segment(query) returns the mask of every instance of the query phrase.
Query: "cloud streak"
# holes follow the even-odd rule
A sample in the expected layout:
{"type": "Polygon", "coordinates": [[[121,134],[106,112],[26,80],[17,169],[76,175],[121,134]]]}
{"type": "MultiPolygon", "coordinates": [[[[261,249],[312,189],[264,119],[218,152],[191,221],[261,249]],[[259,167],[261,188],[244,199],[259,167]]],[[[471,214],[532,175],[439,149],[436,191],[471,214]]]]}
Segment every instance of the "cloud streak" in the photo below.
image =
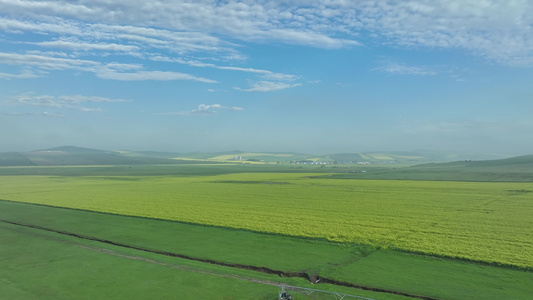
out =
{"type": "Polygon", "coordinates": [[[0,73],[0,79],[22,79],[35,78],[40,77],[32,72],[26,71],[19,74],[5,73],[0,73]]]}
{"type": "Polygon", "coordinates": [[[182,80],[189,80],[207,83],[217,83],[217,81],[205,78],[195,76],[178,72],[158,71],[151,71],[125,72],[117,72],[113,70],[100,70],[95,74],[100,78],[105,79],[109,79],[123,81],[134,81],[155,80],[159,81],[182,80]]]}
{"type": "Polygon", "coordinates": [[[18,117],[26,117],[39,116],[55,118],[65,118],[66,116],[66,115],[51,113],[44,111],[46,112],[38,113],[6,113],[3,115],[18,117]]]}
{"type": "Polygon", "coordinates": [[[139,65],[112,63],[104,64],[97,61],[57,57],[44,54],[28,54],[6,53],[0,52],[0,63],[11,65],[19,65],[27,67],[33,67],[44,70],[73,70],[94,73],[98,78],[125,81],[156,80],[161,80],[165,81],[172,80],[189,80],[207,83],[217,83],[216,80],[209,79],[179,72],[163,71],[151,71],[141,70],[143,67],[139,65]],[[124,70],[136,70],[133,72],[124,72],[124,70]]]}
{"type": "MultiPolygon", "coordinates": [[[[533,3],[526,1],[478,1],[474,0],[428,1],[413,0],[399,1],[317,1],[309,3],[298,1],[271,1],[267,3],[227,1],[221,2],[160,0],[141,7],[134,1],[119,0],[108,3],[100,1],[83,1],[75,3],[66,0],[48,1],[14,1],[0,0],[3,18],[0,29],[11,32],[50,32],[87,38],[115,40],[143,43],[152,47],[175,48],[177,52],[198,51],[220,51],[235,52],[233,45],[215,36],[250,42],[272,41],[323,48],[336,48],[357,46],[361,43],[355,39],[359,34],[371,33],[379,43],[407,47],[424,47],[467,50],[476,55],[505,64],[514,65],[531,65],[533,61],[533,3]],[[116,24],[131,24],[124,27],[116,24]]],[[[55,46],[74,46],[55,42],[55,46]]],[[[113,47],[108,44],[100,47],[113,47]]]]}
{"type": "Polygon", "coordinates": [[[179,58],[171,58],[158,55],[150,57],[151,60],[165,62],[170,62],[182,64],[195,67],[208,68],[212,68],[222,70],[234,71],[241,72],[257,74],[263,78],[267,79],[280,80],[293,81],[299,78],[299,76],[289,74],[277,73],[267,70],[262,69],[250,68],[227,66],[221,66],[211,63],[207,63],[195,60],[190,60],[179,58]]]}
{"type": "MultiPolygon", "coordinates": [[[[241,2],[231,1],[214,3],[202,1],[189,2],[181,1],[154,1],[149,5],[144,5],[140,10],[138,3],[124,0],[114,1],[112,5],[98,1],[89,1],[74,3],[63,1],[30,2],[26,1],[10,1],[2,0],[1,2],[5,14],[38,20],[43,19],[43,15],[50,16],[96,24],[132,24],[139,27],[158,27],[183,32],[208,32],[218,35],[237,37],[241,40],[255,41],[276,40],[291,44],[297,44],[328,48],[335,48],[359,44],[355,40],[331,36],[328,31],[334,32],[335,27],[328,24],[327,18],[319,7],[303,10],[292,3],[286,4],[282,2],[273,1],[267,5],[263,5],[253,2],[241,2]]],[[[20,30],[29,25],[11,24],[11,27],[16,27],[20,30]]]]}
{"type": "Polygon", "coordinates": [[[81,51],[95,50],[108,51],[117,51],[128,52],[137,51],[140,49],[138,46],[117,44],[115,43],[90,43],[78,41],[57,40],[53,41],[48,41],[35,43],[35,45],[46,47],[50,47],[57,48],[81,51]]]}
{"type": "Polygon", "coordinates": [[[238,87],[235,87],[234,89],[247,92],[268,92],[281,90],[300,86],[302,85],[299,83],[291,84],[283,82],[261,81],[257,81],[259,82],[251,82],[250,85],[251,87],[247,89],[243,89],[238,87]]]}
{"type": "MultiPolygon", "coordinates": [[[[302,85],[293,82],[303,77],[259,68],[236,66],[235,62],[242,63],[244,43],[266,44],[277,43],[328,49],[352,48],[362,46],[362,36],[369,42],[365,47],[382,46],[407,49],[430,49],[463,50],[474,56],[509,66],[533,66],[533,3],[525,1],[505,2],[496,1],[454,0],[442,2],[412,0],[400,1],[319,1],[311,2],[273,0],[267,3],[234,1],[213,2],[209,1],[181,1],[159,0],[141,6],[135,1],[117,0],[112,2],[100,1],[16,1],[0,0],[0,30],[5,31],[4,41],[25,45],[34,49],[9,53],[0,53],[0,64],[22,66],[27,73],[14,74],[0,73],[0,79],[24,79],[47,75],[46,71],[52,70],[88,72],[103,80],[131,81],[195,81],[209,84],[220,83],[223,79],[207,78],[198,70],[187,67],[208,68],[229,72],[242,72],[255,76],[247,88],[235,86],[235,90],[251,92],[268,92],[288,89],[302,85]],[[146,66],[154,62],[172,62],[183,65],[171,70],[146,66]],[[137,64],[119,64],[123,56],[137,64]],[[22,42],[18,40],[31,35],[30,41],[22,42]]],[[[375,69],[389,74],[421,76],[436,75],[434,71],[424,67],[391,62],[375,69]]]]}
{"type": "Polygon", "coordinates": [[[382,66],[375,68],[374,70],[383,72],[388,73],[394,75],[415,75],[419,76],[436,75],[437,73],[426,68],[422,67],[414,66],[410,66],[405,64],[392,62],[388,62],[382,66]]]}
{"type": "Polygon", "coordinates": [[[240,107],[229,107],[223,106],[219,104],[214,104],[208,105],[204,104],[200,104],[197,108],[189,111],[176,112],[158,113],[158,115],[172,115],[177,116],[200,115],[209,115],[216,114],[220,111],[223,110],[227,110],[239,112],[244,110],[244,108],[240,107]]]}
{"type": "Polygon", "coordinates": [[[104,103],[109,103],[130,102],[133,100],[119,99],[113,99],[104,97],[94,96],[73,95],[65,96],[39,95],[35,95],[34,93],[27,93],[19,95],[5,98],[4,104],[18,106],[27,106],[46,107],[58,109],[72,109],[87,112],[99,112],[103,110],[100,108],[91,108],[82,106],[85,104],[104,103]]]}

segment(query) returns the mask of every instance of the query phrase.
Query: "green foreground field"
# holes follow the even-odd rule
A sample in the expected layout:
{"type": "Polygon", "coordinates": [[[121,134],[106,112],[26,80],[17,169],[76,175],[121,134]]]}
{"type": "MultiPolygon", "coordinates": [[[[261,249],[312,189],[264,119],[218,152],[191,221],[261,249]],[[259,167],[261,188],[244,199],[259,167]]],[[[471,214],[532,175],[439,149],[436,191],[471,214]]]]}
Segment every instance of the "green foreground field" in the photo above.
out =
{"type": "Polygon", "coordinates": [[[267,295],[275,295],[277,287],[203,273],[217,271],[222,274],[229,274],[228,270],[207,269],[197,264],[177,259],[171,260],[138,253],[107,245],[103,248],[98,244],[70,239],[54,234],[7,224],[0,224],[0,240],[3,244],[0,248],[0,281],[1,299],[176,299],[273,299],[267,295]]]}
{"type": "MultiPolygon", "coordinates": [[[[174,253],[226,263],[259,266],[287,272],[305,272],[359,285],[437,299],[527,299],[532,292],[533,272],[498,268],[458,261],[441,259],[355,245],[256,233],[253,232],[159,220],[106,214],[4,201],[0,201],[0,288],[9,299],[79,299],[110,298],[146,299],[156,295],[160,299],[174,299],[178,295],[198,299],[275,299],[278,287],[274,283],[280,283],[378,299],[406,299],[410,298],[387,293],[380,293],[326,284],[311,285],[308,281],[300,278],[285,278],[242,269],[225,267],[150,253],[7,223],[12,222],[68,232],[141,248],[174,253]]],[[[295,299],[333,299],[331,294],[316,293],[309,297],[297,293],[295,299]]]]}
{"type": "MultiPolygon", "coordinates": [[[[3,259],[0,268],[6,270],[0,277],[1,290],[10,291],[17,298],[23,298],[24,293],[39,295],[39,289],[49,290],[50,297],[66,298],[79,291],[76,283],[63,284],[60,279],[71,271],[73,280],[83,275],[75,264],[82,261],[102,267],[109,260],[127,271],[134,265],[123,261],[126,257],[108,254],[109,249],[143,259],[167,260],[178,258],[161,257],[149,252],[84,240],[57,233],[66,232],[153,251],[174,253],[197,259],[265,268],[287,273],[301,273],[339,282],[429,299],[528,299],[533,292],[533,182],[476,182],[339,179],[326,168],[265,165],[210,165],[148,166],[38,167],[0,168],[0,247],[3,259]],[[53,269],[51,276],[41,278],[42,283],[28,286],[32,276],[47,274],[48,248],[71,257],[63,268],[53,269]],[[42,262],[28,265],[13,263],[29,255],[42,262]],[[77,247],[90,242],[98,251],[77,247]],[[45,285],[58,286],[56,290],[50,290],[45,285]],[[15,244],[20,234],[21,245],[15,244]]],[[[226,299],[271,299],[272,286],[259,288],[250,282],[230,283],[238,291],[246,291],[244,295],[222,292],[226,287],[217,275],[198,273],[196,280],[205,282],[189,290],[193,298],[226,299]],[[256,290],[258,294],[247,294],[256,290]]],[[[175,271],[171,265],[192,263],[199,268],[230,274],[245,272],[247,277],[311,287],[309,281],[301,278],[282,278],[251,271],[212,265],[196,261],[171,261],[164,265],[146,261],[151,271],[144,270],[153,281],[145,290],[150,292],[168,281],[158,279],[160,268],[165,267],[179,279],[187,276],[188,272],[175,271]]],[[[381,299],[401,299],[401,296],[320,284],[320,288],[381,299]]],[[[86,294],[100,298],[110,287],[95,282],[96,287],[86,294]]],[[[121,281],[120,288],[129,289],[128,284],[141,280],[137,286],[145,286],[141,275],[132,270],[132,280],[127,284],[121,281]]],[[[170,288],[176,292],[183,291],[183,286],[170,288]]]]}

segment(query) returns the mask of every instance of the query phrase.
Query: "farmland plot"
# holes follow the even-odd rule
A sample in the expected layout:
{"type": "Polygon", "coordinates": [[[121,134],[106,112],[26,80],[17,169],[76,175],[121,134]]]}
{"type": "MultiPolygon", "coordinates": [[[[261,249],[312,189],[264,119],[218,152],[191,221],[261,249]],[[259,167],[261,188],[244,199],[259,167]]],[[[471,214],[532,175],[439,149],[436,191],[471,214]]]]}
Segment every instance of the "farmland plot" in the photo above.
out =
{"type": "Polygon", "coordinates": [[[325,239],[349,243],[359,243],[437,255],[522,267],[533,267],[533,192],[533,183],[496,183],[364,180],[310,178],[316,174],[252,173],[209,176],[175,177],[88,177],[4,176],[0,185],[0,199],[80,209],[245,229],[256,231],[325,239]]]}

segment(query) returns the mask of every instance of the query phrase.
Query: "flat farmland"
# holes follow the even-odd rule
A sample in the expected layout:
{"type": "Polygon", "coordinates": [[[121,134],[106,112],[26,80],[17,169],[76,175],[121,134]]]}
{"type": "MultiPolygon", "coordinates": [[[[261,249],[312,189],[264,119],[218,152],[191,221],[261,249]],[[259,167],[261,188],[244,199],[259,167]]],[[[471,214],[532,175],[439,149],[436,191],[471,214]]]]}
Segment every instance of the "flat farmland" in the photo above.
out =
{"type": "Polygon", "coordinates": [[[533,183],[367,180],[316,178],[317,173],[237,173],[211,176],[84,176],[73,177],[53,176],[3,176],[0,185],[0,199],[132,216],[178,221],[284,235],[321,239],[350,244],[365,244],[383,249],[387,248],[525,269],[533,268],[533,183]]]}
{"type": "MultiPolygon", "coordinates": [[[[529,299],[532,292],[533,272],[504,268],[390,250],[378,249],[368,246],[261,233],[163,220],[110,214],[0,200],[0,289],[5,299],[122,299],[173,298],[177,295],[193,299],[274,299],[279,285],[286,284],[378,299],[529,299]],[[321,277],[320,284],[312,284],[302,273],[321,277]],[[264,272],[265,268],[277,271],[273,274],[264,272]],[[286,275],[278,277],[278,271],[286,275]]],[[[294,299],[339,299],[323,291],[309,295],[298,293],[294,299]]]]}

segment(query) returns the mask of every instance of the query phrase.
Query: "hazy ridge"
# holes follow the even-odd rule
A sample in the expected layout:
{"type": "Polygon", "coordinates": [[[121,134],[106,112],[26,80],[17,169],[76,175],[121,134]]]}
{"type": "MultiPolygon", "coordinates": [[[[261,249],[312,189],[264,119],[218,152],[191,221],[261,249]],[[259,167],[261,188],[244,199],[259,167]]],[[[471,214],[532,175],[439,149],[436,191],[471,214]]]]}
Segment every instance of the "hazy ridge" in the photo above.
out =
{"type": "MultiPolygon", "coordinates": [[[[395,152],[363,152],[323,154],[310,154],[286,152],[249,152],[236,150],[232,151],[209,153],[182,153],[147,151],[111,151],[71,146],[62,146],[60,147],[23,152],[6,152],[0,153],[0,166],[57,166],[80,165],[131,165],[154,164],[186,164],[232,162],[296,163],[355,164],[359,163],[404,164],[414,165],[428,163],[438,163],[465,160],[467,156],[444,152],[423,150],[395,152]]],[[[502,158],[495,156],[485,155],[480,159],[502,158]]]]}

